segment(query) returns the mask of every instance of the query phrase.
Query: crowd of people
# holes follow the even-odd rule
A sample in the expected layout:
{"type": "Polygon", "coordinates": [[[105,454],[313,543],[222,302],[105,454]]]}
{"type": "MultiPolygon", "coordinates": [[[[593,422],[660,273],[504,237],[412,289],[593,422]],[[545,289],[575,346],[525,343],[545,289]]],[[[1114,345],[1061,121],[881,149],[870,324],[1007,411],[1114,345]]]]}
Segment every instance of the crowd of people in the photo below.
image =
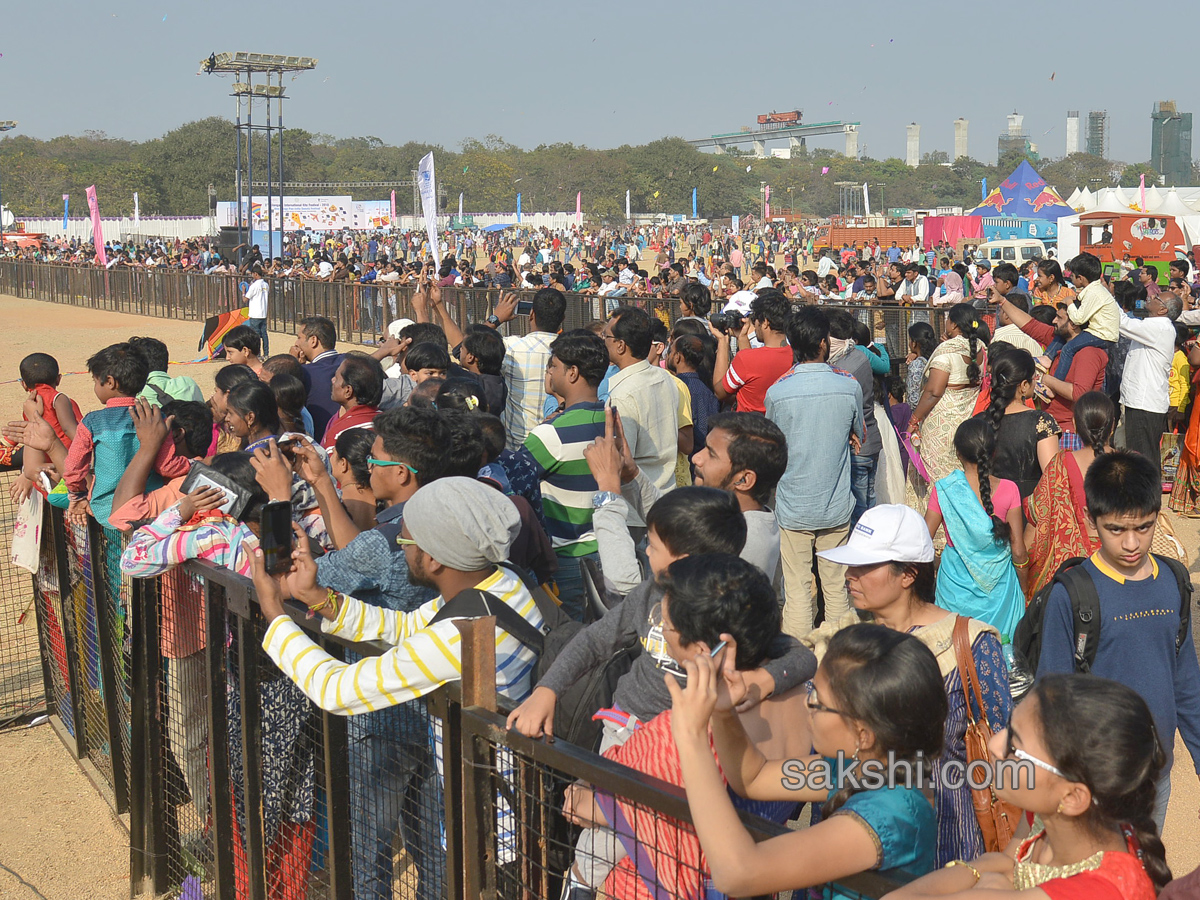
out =
{"type": "MultiPolygon", "coordinates": [[[[207,400],[192,378],[171,375],[164,342],[143,336],[100,349],[87,361],[96,399],[65,396],[54,356],[35,352],[20,362],[24,416],[3,431],[20,448],[14,500],[42,490],[69,518],[128,534],[119,570],[130,577],[164,577],[161,632],[175,755],[202,822],[210,821],[209,794],[202,601],[179,565],[200,558],[252,579],[267,628],[261,645],[280,673],[262,683],[263,793],[272,896],[302,896],[317,838],[311,756],[296,762],[309,705],[350,717],[353,871],[358,900],[392,896],[392,840],[400,836],[418,871],[416,897],[439,900],[446,857],[439,831],[440,735],[431,736],[420,698],[462,675],[456,618],[496,614],[496,684],[512,729],[533,738],[559,735],[686,790],[694,829],[578,783],[563,801],[576,851],[563,880],[566,900],[757,895],[816,886],[871,869],[913,880],[891,896],[906,900],[967,892],[1150,900],[1171,881],[1160,836],[1173,779],[1192,777],[1173,755],[1177,731],[1200,769],[1200,672],[1190,624],[1190,585],[1169,550],[1160,450],[1163,433],[1183,426],[1183,455],[1170,504],[1192,514],[1200,504],[1200,424],[1191,386],[1200,355],[1188,326],[1200,324],[1187,289],[1150,290],[1143,278],[1108,283],[1094,255],[1016,267],[945,258],[943,271],[877,246],[816,255],[813,271],[767,261],[793,238],[780,233],[751,261],[698,256],[656,267],[682,313],[668,325],[603,285],[633,286],[644,258],[612,244],[572,244],[579,263],[516,261],[530,288],[527,334],[505,334],[522,301],[506,292],[484,322],[459,322],[447,311],[443,288],[500,272],[446,260],[440,273],[415,264],[414,319],[394,321],[374,353],[339,350],[335,323],[318,315],[299,320],[289,353],[269,355],[264,313],[224,335],[226,361],[207,400]],[[966,764],[977,758],[982,731],[991,760],[1026,764],[1030,780],[998,786],[982,812],[969,784],[947,778],[868,789],[839,777],[865,764],[966,764]],[[845,293],[946,305],[941,334],[915,310],[905,363],[889,359],[884,319],[817,302],[845,293]],[[304,605],[328,635],[391,645],[381,657],[335,659],[285,611],[287,600],[304,605]],[[566,289],[599,275],[605,317],[565,332],[566,289]],[[295,527],[291,561],[265,562],[263,524],[282,503],[295,527]],[[807,827],[755,844],[737,811],[786,822],[808,808],[807,827]],[[613,689],[598,697],[591,674],[616,664],[613,689]],[[419,816],[402,802],[410,784],[430,806],[419,816]],[[810,777],[835,759],[836,784],[810,777]],[[1007,809],[1007,832],[984,819],[1007,809]]],[[[394,248],[372,242],[352,252],[377,279],[410,265],[394,248]]],[[[235,823],[246,817],[241,770],[233,773],[235,823]]],[[[231,690],[230,742],[241,748],[240,709],[231,690]]],[[[244,890],[246,858],[240,842],[234,853],[244,890]]],[[[293,266],[328,252],[310,245],[293,266]]]]}

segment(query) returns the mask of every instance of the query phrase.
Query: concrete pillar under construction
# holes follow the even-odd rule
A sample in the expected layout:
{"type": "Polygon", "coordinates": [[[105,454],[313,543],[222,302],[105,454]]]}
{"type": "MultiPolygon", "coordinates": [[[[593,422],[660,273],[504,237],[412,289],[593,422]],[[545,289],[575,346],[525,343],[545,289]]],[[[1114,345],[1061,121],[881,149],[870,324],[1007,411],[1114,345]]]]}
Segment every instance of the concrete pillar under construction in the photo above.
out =
{"type": "Polygon", "coordinates": [[[907,138],[906,159],[906,164],[911,167],[918,167],[920,160],[920,153],[919,149],[920,137],[920,125],[913,123],[906,127],[907,138]]]}
{"type": "Polygon", "coordinates": [[[854,125],[847,125],[845,128],[845,157],[852,159],[857,159],[858,155],[858,127],[854,125]]]}
{"type": "Polygon", "coordinates": [[[1079,131],[1080,117],[1078,111],[1070,111],[1067,113],[1066,128],[1066,144],[1065,151],[1068,156],[1079,152],[1079,131]]]}
{"type": "Polygon", "coordinates": [[[755,157],[761,159],[767,156],[765,145],[763,141],[756,140],[752,142],[753,150],[755,157]]]}
{"type": "Polygon", "coordinates": [[[954,148],[953,161],[962,158],[969,158],[968,141],[968,130],[969,120],[960,117],[954,121],[954,148]]]}

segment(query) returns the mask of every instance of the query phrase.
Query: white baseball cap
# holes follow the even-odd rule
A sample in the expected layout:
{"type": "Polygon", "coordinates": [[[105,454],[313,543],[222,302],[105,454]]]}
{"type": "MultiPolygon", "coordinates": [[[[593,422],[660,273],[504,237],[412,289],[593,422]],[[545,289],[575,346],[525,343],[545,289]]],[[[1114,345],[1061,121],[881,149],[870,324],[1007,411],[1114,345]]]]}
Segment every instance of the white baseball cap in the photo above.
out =
{"type": "Polygon", "coordinates": [[[406,318],[401,318],[391,322],[388,327],[388,335],[394,338],[399,339],[400,334],[403,329],[415,323],[412,319],[406,318]]]}
{"type": "Polygon", "coordinates": [[[928,528],[921,515],[905,505],[886,504],[867,510],[852,530],[847,543],[839,547],[817,552],[819,557],[839,565],[852,566],[875,565],[886,562],[911,563],[926,563],[934,561],[934,548],[928,528]]]}

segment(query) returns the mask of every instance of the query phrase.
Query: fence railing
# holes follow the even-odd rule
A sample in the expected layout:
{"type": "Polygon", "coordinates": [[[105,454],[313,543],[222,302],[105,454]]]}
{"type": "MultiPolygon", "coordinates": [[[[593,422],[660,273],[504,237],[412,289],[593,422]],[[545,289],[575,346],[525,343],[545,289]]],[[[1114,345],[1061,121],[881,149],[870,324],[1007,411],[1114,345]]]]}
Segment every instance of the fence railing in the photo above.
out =
{"type": "MultiPolygon", "coordinates": [[[[508,732],[495,704],[494,619],[463,620],[463,679],[417,702],[345,718],[321,711],[273,665],[261,646],[266,627],[251,581],[205,562],[189,562],[147,577],[129,578],[120,569],[126,538],[93,522],[87,527],[68,524],[60,510],[47,508],[40,570],[33,580],[45,698],[55,730],[129,828],[131,886],[133,895],[245,900],[330,898],[334,900],[557,900],[580,833],[561,813],[565,789],[577,780],[592,784],[629,827],[619,834],[627,855],[605,882],[617,896],[632,896],[634,881],[651,871],[679,898],[701,898],[707,884],[683,790],[559,740],[549,744],[508,732]]],[[[336,658],[377,655],[387,648],[328,637],[297,608],[288,610],[316,643],[336,658]]],[[[837,893],[875,898],[897,885],[868,873],[838,882],[837,893]]],[[[784,826],[742,814],[757,840],[787,832],[784,826]]]]}
{"type": "Polygon", "coordinates": [[[0,469],[0,729],[40,713],[46,708],[35,612],[33,608],[33,580],[28,572],[13,565],[11,555],[16,519],[16,506],[9,502],[9,492],[18,475],[16,468],[0,469]]]}
{"type": "MultiPolygon", "coordinates": [[[[149,316],[197,321],[244,306],[245,276],[128,268],[96,269],[0,259],[0,292],[25,298],[149,316]]],[[[313,315],[325,316],[335,323],[340,340],[356,343],[372,342],[395,317],[413,317],[412,297],[416,287],[317,281],[298,278],[272,278],[267,327],[274,331],[293,334],[299,319],[313,315]]],[[[846,309],[871,328],[875,339],[885,341],[891,358],[902,361],[908,352],[908,327],[915,322],[929,322],[940,338],[946,307],[848,304],[824,304],[828,309],[846,309]]],[[[484,322],[505,290],[494,288],[443,288],[447,310],[459,325],[484,322]]],[[[607,314],[605,298],[568,291],[565,330],[580,327],[607,314]]],[[[644,309],[670,325],[680,316],[679,300],[624,296],[619,302],[644,309]]],[[[506,333],[523,334],[529,329],[528,315],[520,315],[505,327],[506,333]]]]}

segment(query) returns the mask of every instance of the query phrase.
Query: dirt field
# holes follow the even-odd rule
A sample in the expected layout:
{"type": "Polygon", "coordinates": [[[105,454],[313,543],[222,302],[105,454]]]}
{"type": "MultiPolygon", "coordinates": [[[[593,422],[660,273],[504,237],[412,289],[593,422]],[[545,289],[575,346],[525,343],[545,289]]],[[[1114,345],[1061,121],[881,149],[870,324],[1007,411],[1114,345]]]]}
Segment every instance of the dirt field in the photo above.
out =
{"type": "MultiPolygon", "coordinates": [[[[128,896],[128,840],[101,799],[47,726],[0,733],[0,792],[4,813],[0,818],[0,897],[22,900],[41,897],[45,900],[76,900],[80,898],[118,898],[128,896]]],[[[64,373],[82,373],[87,356],[101,347],[139,333],[157,336],[169,345],[172,360],[194,360],[201,323],[180,322],[74,308],[0,295],[0,316],[8,349],[0,378],[0,416],[18,418],[24,393],[16,382],[18,361],[27,353],[37,350],[55,354],[64,373]]],[[[1172,797],[1164,837],[1172,870],[1183,875],[1200,865],[1199,823],[1200,785],[1183,742],[1177,739],[1172,797]]],[[[1175,528],[1193,560],[1192,573],[1200,581],[1200,520],[1175,520],[1175,528]]],[[[61,387],[87,411],[98,407],[87,374],[65,374],[61,387]]],[[[219,363],[171,367],[174,375],[185,373],[196,379],[207,395],[219,363]]],[[[291,345],[291,336],[271,333],[273,348],[279,353],[291,345]]]]}

